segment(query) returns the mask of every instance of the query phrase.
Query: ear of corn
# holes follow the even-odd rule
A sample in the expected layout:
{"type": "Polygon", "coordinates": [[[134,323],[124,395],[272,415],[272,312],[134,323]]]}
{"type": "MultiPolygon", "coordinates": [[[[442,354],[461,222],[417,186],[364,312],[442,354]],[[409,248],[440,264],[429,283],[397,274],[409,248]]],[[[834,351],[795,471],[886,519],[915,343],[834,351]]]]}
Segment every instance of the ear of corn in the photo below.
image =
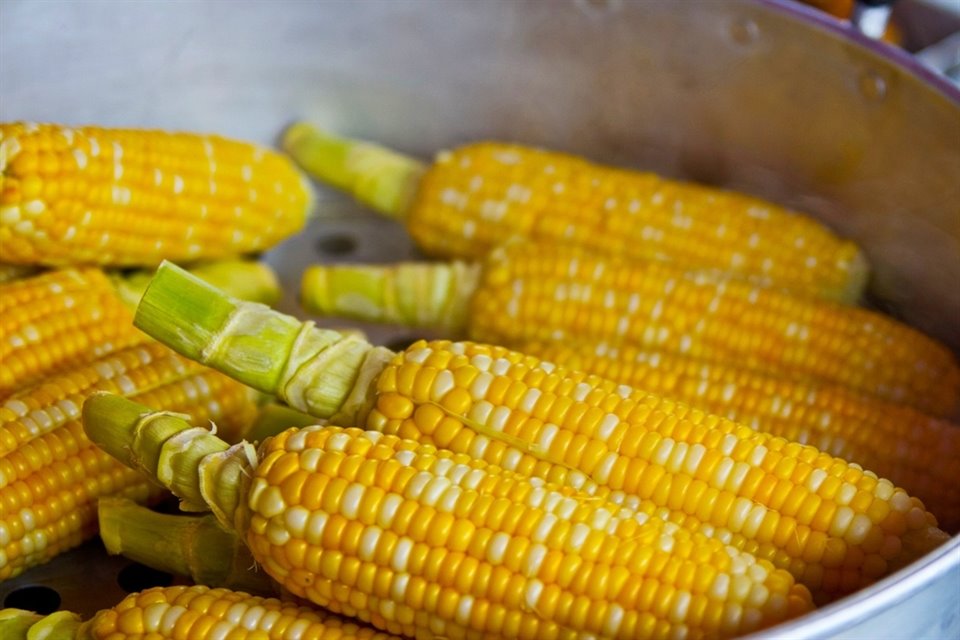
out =
{"type": "Polygon", "coordinates": [[[196,586],[156,587],[129,595],[114,607],[100,611],[86,623],[75,614],[64,611],[44,616],[21,610],[9,609],[0,610],[0,630],[6,640],[143,640],[215,640],[227,638],[231,640],[286,640],[291,638],[318,640],[386,640],[395,637],[317,609],[250,595],[244,592],[196,586]]]}
{"type": "Polygon", "coordinates": [[[10,578],[93,536],[96,531],[96,499],[108,495],[126,496],[142,502],[158,495],[157,490],[141,475],[122,466],[92,444],[83,433],[79,423],[81,406],[89,393],[100,390],[131,396],[150,405],[188,412],[197,420],[217,419],[221,424],[224,436],[233,440],[251,420],[256,410],[250,390],[220,374],[185,360],[158,343],[146,342],[132,346],[19,392],[0,405],[0,505],[4,505],[0,526],[0,580],[10,578]]]}
{"type": "Polygon", "coordinates": [[[904,324],[872,311],[798,297],[703,272],[684,272],[664,263],[631,261],[591,254],[574,247],[550,246],[524,242],[506,244],[489,255],[472,295],[468,293],[474,280],[461,279],[459,292],[451,295],[445,284],[450,278],[431,275],[454,269],[455,265],[420,264],[419,297],[433,301],[419,317],[404,313],[394,301],[411,296],[409,279],[400,275],[413,266],[313,266],[304,273],[302,299],[306,309],[319,312],[345,312],[357,318],[367,309],[378,309],[366,316],[434,326],[484,342],[510,345],[525,342],[605,341],[725,363],[803,381],[837,384],[890,401],[910,405],[937,416],[950,416],[960,409],[960,366],[947,348],[904,324]],[[375,285],[353,293],[346,306],[343,302],[345,288],[363,277],[375,285]],[[447,311],[465,324],[439,324],[447,311]],[[437,282],[437,290],[424,290],[437,282]]]}
{"type": "Polygon", "coordinates": [[[126,266],[155,266],[165,257],[181,260],[215,259],[264,250],[303,227],[311,197],[305,180],[284,156],[253,145],[212,136],[157,131],[64,126],[55,124],[0,123],[0,170],[4,179],[0,200],[0,260],[8,263],[58,265],[83,263],[126,266]]]}
{"type": "MultiPolygon", "coordinates": [[[[52,375],[143,340],[145,336],[134,327],[131,309],[135,307],[152,274],[142,271],[108,276],[98,268],[66,268],[51,271],[2,286],[0,290],[0,368],[0,398],[52,375]]],[[[229,260],[192,266],[191,272],[244,299],[273,304],[279,297],[280,288],[273,270],[261,262],[242,260],[229,260]]]]}
{"type": "Polygon", "coordinates": [[[200,434],[178,415],[144,413],[145,408],[117,396],[93,395],[84,408],[85,430],[108,451],[164,477],[168,447],[177,451],[183,434],[192,433],[190,465],[197,475],[175,474],[169,488],[189,498],[202,491],[224,525],[239,527],[257,561],[293,594],[396,633],[464,637],[468,634],[547,639],[587,633],[615,638],[665,637],[671,634],[729,636],[763,627],[810,610],[810,593],[784,572],[716,540],[559,487],[428,446],[372,432],[328,426],[291,429],[265,442],[255,461],[241,444],[229,450],[213,436],[200,434]]]}
{"type": "Polygon", "coordinates": [[[710,533],[785,568],[811,588],[820,603],[858,589],[927,552],[947,538],[920,501],[873,473],[816,450],[587,374],[566,370],[502,348],[466,343],[419,343],[385,362],[372,346],[352,343],[347,360],[331,357],[342,343],[328,333],[261,307],[231,300],[208,289],[192,290],[191,277],[169,265],[160,269],[138,310],[137,321],[146,331],[211,366],[233,372],[242,363],[295,363],[272,371],[269,377],[253,374],[262,391],[276,394],[290,405],[319,417],[353,416],[353,424],[468,454],[504,468],[574,487],[677,523],[689,530],[710,533]],[[161,314],[172,291],[186,301],[175,317],[161,314]],[[266,331],[252,335],[248,326],[264,327],[266,331]]]}
{"type": "Polygon", "coordinates": [[[0,398],[38,381],[51,374],[143,340],[143,334],[132,327],[132,313],[117,296],[109,279],[97,268],[70,268],[49,272],[5,285],[0,296],[0,373],[0,398]]]}
{"type": "Polygon", "coordinates": [[[759,199],[727,191],[664,179],[655,175],[600,166],[566,154],[494,142],[477,143],[441,154],[422,174],[416,161],[399,159],[395,153],[373,145],[326,134],[300,122],[285,134],[284,147],[311,175],[346,190],[381,211],[403,219],[421,249],[438,256],[478,259],[509,238],[520,236],[551,244],[572,244],[605,254],[674,262],[684,268],[723,270],[765,286],[776,286],[848,303],[859,299],[868,274],[865,258],[854,244],[842,240],[813,219],[759,199]],[[382,198],[385,184],[389,193],[401,196],[382,198]]]}
{"type": "Polygon", "coordinates": [[[710,363],[676,354],[606,344],[533,342],[520,345],[519,350],[568,369],[580,370],[696,407],[786,439],[810,445],[839,458],[859,463],[920,498],[946,531],[960,531],[960,491],[953,486],[960,475],[960,427],[948,421],[932,417],[904,405],[893,404],[848,391],[841,387],[798,382],[719,363],[710,363]]]}
{"type": "Polygon", "coordinates": [[[195,583],[238,590],[261,595],[280,595],[278,586],[262,571],[258,569],[248,549],[235,534],[222,528],[213,515],[194,516],[157,513],[126,498],[109,497],[98,500],[98,522],[99,534],[108,553],[123,556],[146,566],[174,575],[189,577],[195,583]]]}

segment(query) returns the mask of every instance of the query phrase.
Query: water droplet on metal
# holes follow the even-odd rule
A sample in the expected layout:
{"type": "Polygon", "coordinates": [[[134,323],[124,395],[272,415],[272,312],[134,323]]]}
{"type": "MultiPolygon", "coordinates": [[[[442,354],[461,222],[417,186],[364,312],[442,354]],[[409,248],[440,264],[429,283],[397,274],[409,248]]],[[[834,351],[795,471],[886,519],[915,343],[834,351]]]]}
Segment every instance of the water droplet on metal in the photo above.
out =
{"type": "Polygon", "coordinates": [[[731,26],[731,35],[734,41],[741,45],[747,46],[753,44],[758,39],[760,31],[759,27],[755,21],[749,18],[742,18],[733,22],[731,26]]]}
{"type": "Polygon", "coordinates": [[[585,13],[589,15],[600,16],[616,12],[622,8],[622,0],[575,0],[575,4],[585,13]]]}
{"type": "Polygon", "coordinates": [[[861,75],[859,82],[859,87],[862,94],[868,99],[876,101],[881,101],[885,99],[888,89],[887,81],[882,75],[874,71],[867,71],[861,75]]]}

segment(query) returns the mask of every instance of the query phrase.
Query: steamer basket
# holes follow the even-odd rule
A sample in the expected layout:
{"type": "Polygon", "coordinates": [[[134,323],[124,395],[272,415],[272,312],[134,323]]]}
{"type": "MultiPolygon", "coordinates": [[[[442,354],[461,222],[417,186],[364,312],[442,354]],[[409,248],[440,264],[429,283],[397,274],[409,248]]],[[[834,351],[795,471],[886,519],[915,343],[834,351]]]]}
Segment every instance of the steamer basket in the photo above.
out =
{"type": "MultiPolygon", "coordinates": [[[[562,0],[514,3],[416,0],[131,3],[6,0],[0,10],[0,119],[197,129],[271,144],[288,122],[304,117],[340,133],[365,137],[425,158],[441,148],[480,138],[501,138],[578,153],[603,161],[742,190],[809,212],[864,247],[872,263],[871,302],[960,350],[960,91],[900,51],[853,33],[842,23],[793,3],[758,0],[700,1],[562,0]]],[[[960,536],[875,586],[762,635],[766,638],[960,638],[960,536]]],[[[305,316],[294,298],[305,265],[321,260],[386,261],[415,257],[415,250],[399,225],[374,217],[336,193],[318,187],[322,218],[266,256],[287,286],[282,310],[305,316]]],[[[87,614],[117,601],[126,592],[164,579],[109,557],[93,542],[0,586],[0,600],[9,606],[65,607],[87,614]]],[[[365,327],[374,342],[398,345],[420,336],[378,327],[365,327]]]]}

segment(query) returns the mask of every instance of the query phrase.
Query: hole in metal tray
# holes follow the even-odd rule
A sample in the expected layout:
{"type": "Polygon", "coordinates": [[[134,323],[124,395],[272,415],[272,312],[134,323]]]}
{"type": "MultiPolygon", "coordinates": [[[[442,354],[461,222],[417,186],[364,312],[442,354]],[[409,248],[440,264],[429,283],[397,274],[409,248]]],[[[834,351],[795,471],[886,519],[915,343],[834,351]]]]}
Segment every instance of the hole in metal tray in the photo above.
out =
{"type": "Polygon", "coordinates": [[[52,613],[59,609],[61,602],[60,594],[53,588],[41,585],[32,585],[19,588],[7,594],[3,601],[3,608],[17,608],[35,612],[44,615],[52,613]]]}
{"type": "Polygon", "coordinates": [[[357,241],[352,235],[346,234],[332,234],[319,238],[316,242],[316,248],[321,255],[336,256],[340,256],[352,253],[356,250],[358,245],[357,241]]]}

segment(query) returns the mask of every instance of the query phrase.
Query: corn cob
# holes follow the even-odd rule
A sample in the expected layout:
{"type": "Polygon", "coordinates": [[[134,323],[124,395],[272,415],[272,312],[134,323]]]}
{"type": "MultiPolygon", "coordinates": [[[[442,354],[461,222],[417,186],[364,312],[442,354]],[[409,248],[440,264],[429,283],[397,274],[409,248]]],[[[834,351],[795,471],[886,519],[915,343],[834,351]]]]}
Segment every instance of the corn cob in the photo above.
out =
{"type": "Polygon", "coordinates": [[[119,300],[107,276],[95,267],[53,271],[5,285],[0,298],[0,398],[40,380],[51,373],[69,368],[115,349],[121,348],[142,340],[142,334],[132,327],[132,312],[119,300]]]}
{"type": "Polygon", "coordinates": [[[224,376],[185,360],[143,335],[142,342],[18,392],[0,405],[0,505],[4,506],[0,526],[0,580],[10,578],[93,536],[96,531],[96,499],[106,495],[121,495],[144,501],[158,493],[143,476],[124,467],[95,447],[83,433],[79,423],[80,409],[88,393],[102,389],[127,395],[154,406],[189,412],[196,420],[217,419],[221,424],[225,438],[235,439],[257,412],[251,391],[224,376]]]}
{"type": "Polygon", "coordinates": [[[165,484],[187,503],[208,504],[222,525],[239,531],[262,568],[293,594],[388,631],[409,636],[465,637],[469,634],[547,640],[589,634],[626,638],[729,636],[767,626],[811,610],[810,594],[784,571],[715,540],[584,495],[412,441],[361,430],[316,426],[288,430],[266,441],[256,455],[248,444],[230,447],[176,415],[150,412],[140,404],[116,396],[97,394],[84,405],[84,427],[92,439],[131,466],[171,479],[165,484]],[[175,453],[185,440],[191,444],[187,455],[175,453]],[[178,466],[174,478],[165,467],[172,461],[178,466]]]}
{"type": "Polygon", "coordinates": [[[88,621],[82,623],[78,615],[64,611],[45,616],[18,609],[0,609],[0,633],[5,640],[182,640],[365,640],[386,640],[395,637],[317,609],[283,602],[277,599],[252,596],[245,592],[197,586],[156,587],[132,594],[110,609],[101,610],[88,621]]]}
{"type": "Polygon", "coordinates": [[[307,182],[284,156],[256,146],[213,136],[143,130],[19,123],[0,124],[0,258],[3,262],[57,266],[82,263],[127,266],[154,266],[166,257],[181,260],[218,259],[264,250],[302,228],[311,201],[307,182]]]}
{"type": "Polygon", "coordinates": [[[0,285],[35,274],[39,269],[31,265],[13,265],[0,263],[0,285]]]}
{"type": "MultiPolygon", "coordinates": [[[[24,388],[48,376],[141,341],[144,335],[133,327],[131,309],[136,305],[151,275],[144,272],[108,275],[96,268],[66,268],[0,286],[0,399],[20,388],[24,388]]],[[[263,263],[237,260],[198,265],[192,269],[195,274],[243,298],[272,303],[278,299],[280,288],[273,272],[263,263]]]]}
{"type": "Polygon", "coordinates": [[[466,332],[472,340],[510,345],[528,341],[607,341],[716,361],[801,380],[836,384],[945,417],[960,411],[960,368],[949,350],[917,331],[876,312],[797,297],[708,274],[679,271],[667,264],[606,258],[571,247],[551,247],[528,243],[509,243],[493,252],[481,266],[456,264],[311,266],[303,275],[301,302],[308,311],[392,319],[408,324],[436,324],[451,332],[466,332]],[[414,316],[402,302],[412,294],[424,303],[414,316]],[[466,322],[452,327],[451,318],[466,322]]]}
{"type": "Polygon", "coordinates": [[[766,286],[775,286],[848,303],[859,299],[868,274],[864,256],[853,243],[841,240],[814,219],[756,198],[697,185],[663,179],[655,175],[599,166],[569,155],[501,143],[478,143],[440,154],[430,168],[378,146],[331,136],[300,122],[285,133],[284,148],[312,175],[347,191],[379,211],[404,221],[415,241],[430,255],[478,260],[507,239],[520,235],[549,244],[573,244],[609,255],[672,261],[684,268],[722,270],[766,286]]]}
{"type": "Polygon", "coordinates": [[[512,471],[566,485],[717,538],[788,570],[812,590],[816,601],[824,602],[856,590],[911,561],[947,539],[920,501],[871,472],[815,450],[585,373],[570,371],[502,348],[467,343],[419,342],[398,355],[262,307],[232,300],[170,264],[162,265],[141,301],[135,321],[144,331],[181,352],[319,418],[417,440],[477,458],[512,471]]]}
{"type": "Polygon", "coordinates": [[[861,464],[920,498],[946,531],[960,531],[960,490],[954,487],[954,479],[960,476],[960,426],[929,416],[906,406],[876,400],[839,387],[803,383],[716,363],[709,363],[675,354],[605,344],[532,342],[520,345],[518,350],[569,369],[576,369],[696,407],[786,439],[813,446],[836,457],[861,464]]]}

